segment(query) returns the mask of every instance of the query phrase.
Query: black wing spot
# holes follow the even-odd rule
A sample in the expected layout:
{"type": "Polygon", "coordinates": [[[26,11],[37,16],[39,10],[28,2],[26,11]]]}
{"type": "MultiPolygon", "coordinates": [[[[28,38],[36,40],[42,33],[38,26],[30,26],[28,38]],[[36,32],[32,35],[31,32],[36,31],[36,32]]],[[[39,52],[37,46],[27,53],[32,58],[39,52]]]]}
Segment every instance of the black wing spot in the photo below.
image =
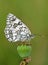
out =
{"type": "Polygon", "coordinates": [[[12,18],[11,22],[12,21],[15,21],[16,19],[17,18],[12,18]]]}
{"type": "Polygon", "coordinates": [[[20,22],[18,22],[18,25],[22,25],[22,23],[20,22]]]}
{"type": "Polygon", "coordinates": [[[11,21],[15,21],[16,19],[16,17],[12,16],[11,19],[11,21]]]}
{"type": "Polygon", "coordinates": [[[18,24],[14,23],[13,28],[16,28],[18,24]]]}

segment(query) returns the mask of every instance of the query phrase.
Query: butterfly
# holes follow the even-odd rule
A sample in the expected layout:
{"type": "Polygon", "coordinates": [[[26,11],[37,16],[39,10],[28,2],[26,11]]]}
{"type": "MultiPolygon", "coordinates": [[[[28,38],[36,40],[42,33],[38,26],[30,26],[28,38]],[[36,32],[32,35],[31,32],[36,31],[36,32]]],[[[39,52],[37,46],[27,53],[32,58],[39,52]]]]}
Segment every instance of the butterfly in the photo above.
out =
{"type": "Polygon", "coordinates": [[[8,40],[8,41],[13,42],[22,41],[20,42],[28,41],[34,38],[34,36],[26,25],[18,18],[14,15],[14,14],[10,13],[7,15],[6,26],[4,30],[5,35],[8,40]]]}

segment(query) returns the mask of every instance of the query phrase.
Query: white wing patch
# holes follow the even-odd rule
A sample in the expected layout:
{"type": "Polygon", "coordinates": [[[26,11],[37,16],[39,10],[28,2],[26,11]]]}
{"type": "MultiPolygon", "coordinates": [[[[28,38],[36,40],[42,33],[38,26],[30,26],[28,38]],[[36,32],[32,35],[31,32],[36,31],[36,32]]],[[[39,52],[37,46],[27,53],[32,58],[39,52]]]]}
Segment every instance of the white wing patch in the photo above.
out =
{"type": "Polygon", "coordinates": [[[32,35],[31,32],[27,26],[19,19],[15,16],[13,14],[9,13],[7,17],[7,20],[5,30],[4,30],[6,38],[8,39],[8,41],[16,42],[17,41],[22,41],[22,42],[27,40],[31,40],[30,39],[35,37],[31,36],[32,35]]]}

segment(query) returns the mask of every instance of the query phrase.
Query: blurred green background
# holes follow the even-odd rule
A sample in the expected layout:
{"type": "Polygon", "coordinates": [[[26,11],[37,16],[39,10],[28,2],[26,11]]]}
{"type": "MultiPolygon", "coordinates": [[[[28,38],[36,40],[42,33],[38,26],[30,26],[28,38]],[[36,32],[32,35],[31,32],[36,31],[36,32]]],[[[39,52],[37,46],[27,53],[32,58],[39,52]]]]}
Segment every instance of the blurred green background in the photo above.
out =
{"type": "Polygon", "coordinates": [[[0,65],[19,65],[19,64],[21,60],[21,59],[18,54],[16,48],[17,48],[16,43],[12,43],[8,42],[8,41],[5,37],[4,33],[4,29],[6,24],[6,15],[7,17],[8,13],[12,13],[22,20],[29,28],[31,31],[33,33],[38,35],[39,34],[43,35],[43,37],[41,36],[42,37],[36,36],[32,41],[31,39],[32,47],[32,55],[31,53],[32,61],[28,64],[31,65],[48,65],[48,0],[0,0],[0,65]]]}

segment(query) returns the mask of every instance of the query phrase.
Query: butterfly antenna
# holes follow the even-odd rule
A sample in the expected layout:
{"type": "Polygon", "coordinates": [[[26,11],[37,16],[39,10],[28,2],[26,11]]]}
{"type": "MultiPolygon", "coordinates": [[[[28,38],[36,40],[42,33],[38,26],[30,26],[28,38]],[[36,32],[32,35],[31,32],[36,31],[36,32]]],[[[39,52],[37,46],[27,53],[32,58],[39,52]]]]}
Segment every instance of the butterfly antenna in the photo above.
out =
{"type": "Polygon", "coordinates": [[[38,34],[33,34],[32,33],[31,38],[40,37],[44,38],[45,36],[46,35],[38,34]]]}

